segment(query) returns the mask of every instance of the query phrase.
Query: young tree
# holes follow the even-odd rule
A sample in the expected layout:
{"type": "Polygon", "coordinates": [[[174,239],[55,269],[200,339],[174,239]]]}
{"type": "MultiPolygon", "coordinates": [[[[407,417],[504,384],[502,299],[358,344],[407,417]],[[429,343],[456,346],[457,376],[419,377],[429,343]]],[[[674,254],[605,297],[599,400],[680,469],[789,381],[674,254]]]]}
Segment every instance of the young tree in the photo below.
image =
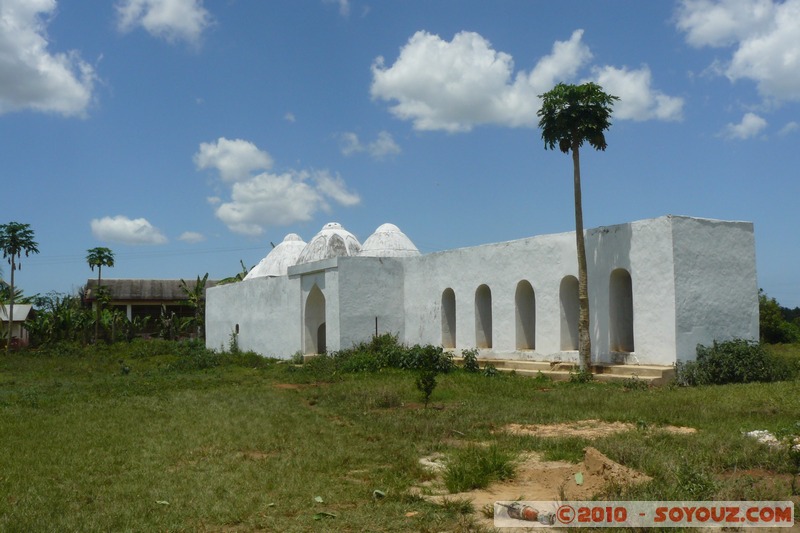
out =
{"type": "Polygon", "coordinates": [[[101,272],[103,266],[114,267],[114,254],[111,249],[104,247],[97,247],[87,250],[86,260],[92,271],[96,265],[98,269],[97,295],[95,298],[96,311],[95,330],[95,344],[99,336],[99,331],[101,306],[99,298],[101,289],[101,272]]]}
{"type": "Polygon", "coordinates": [[[611,125],[610,120],[613,104],[619,98],[603,92],[602,87],[591,82],[578,85],[559,83],[550,91],[540,95],[542,106],[538,113],[540,119],[539,124],[546,149],[555,149],[556,145],[564,154],[572,151],[574,187],[574,201],[579,280],[579,353],[582,370],[589,371],[591,363],[591,343],[589,335],[589,309],[587,263],[584,238],[581,192],[580,155],[580,148],[585,141],[597,150],[605,150],[607,146],[604,133],[611,125]]]}
{"type": "Polygon", "coordinates": [[[193,323],[195,327],[197,338],[201,339],[205,338],[204,318],[205,314],[204,301],[205,303],[205,290],[209,274],[207,272],[202,278],[198,275],[194,285],[190,287],[186,281],[181,278],[179,286],[181,290],[187,297],[187,303],[194,311],[194,316],[193,323]]]}
{"type": "Polygon", "coordinates": [[[12,333],[15,287],[15,271],[21,267],[21,257],[24,252],[26,257],[33,253],[39,253],[38,244],[34,239],[34,233],[30,228],[29,224],[25,224],[14,222],[0,225],[0,248],[3,252],[3,257],[6,258],[11,268],[10,279],[10,288],[9,292],[10,296],[8,318],[9,316],[7,338],[6,351],[8,351],[11,344],[12,333]]]}

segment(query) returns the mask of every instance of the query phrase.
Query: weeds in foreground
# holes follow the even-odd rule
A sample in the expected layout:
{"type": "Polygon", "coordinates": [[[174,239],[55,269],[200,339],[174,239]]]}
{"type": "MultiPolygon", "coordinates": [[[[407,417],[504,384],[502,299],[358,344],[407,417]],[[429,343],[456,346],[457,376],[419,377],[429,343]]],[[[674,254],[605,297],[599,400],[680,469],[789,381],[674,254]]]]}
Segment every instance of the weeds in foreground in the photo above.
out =
{"type": "MultiPolygon", "coordinates": [[[[653,387],[641,391],[599,383],[583,386],[505,375],[492,379],[464,372],[438,373],[435,400],[442,408],[423,412],[415,407],[414,372],[387,367],[375,372],[346,373],[331,355],[297,366],[252,355],[208,352],[200,344],[159,341],[124,345],[68,346],[11,354],[0,361],[0,529],[25,531],[214,530],[314,531],[319,529],[361,531],[476,531],[475,523],[458,501],[444,508],[407,494],[408,489],[429,478],[417,460],[431,451],[451,452],[451,469],[465,479],[511,476],[506,468],[519,453],[536,450],[549,459],[578,461],[589,443],[610,458],[653,477],[653,481],[637,488],[612,487],[621,499],[746,499],[783,500],[791,498],[790,476],[798,467],[784,448],[777,451],[743,436],[743,431],[766,428],[781,439],[795,433],[800,409],[799,382],[757,383],[704,387],[653,387]],[[546,424],[589,419],[635,422],[639,429],[596,439],[510,436],[497,430],[510,423],[546,424]],[[697,434],[674,435],[658,429],[666,424],[698,428],[697,434]],[[333,378],[317,380],[309,366],[335,373],[333,378]],[[486,445],[453,448],[452,438],[486,445]],[[386,498],[375,499],[374,490],[385,492],[386,498]],[[313,519],[321,511],[336,515],[313,519]],[[309,504],[318,495],[325,502],[309,504]],[[480,459],[466,457],[471,449],[480,459]]],[[[465,488],[485,481],[464,481],[465,488]]]]}
{"type": "Polygon", "coordinates": [[[481,446],[472,444],[457,451],[448,463],[444,475],[445,486],[450,493],[455,493],[487,487],[492,481],[509,479],[513,477],[514,471],[513,455],[499,449],[497,445],[481,446]]]}

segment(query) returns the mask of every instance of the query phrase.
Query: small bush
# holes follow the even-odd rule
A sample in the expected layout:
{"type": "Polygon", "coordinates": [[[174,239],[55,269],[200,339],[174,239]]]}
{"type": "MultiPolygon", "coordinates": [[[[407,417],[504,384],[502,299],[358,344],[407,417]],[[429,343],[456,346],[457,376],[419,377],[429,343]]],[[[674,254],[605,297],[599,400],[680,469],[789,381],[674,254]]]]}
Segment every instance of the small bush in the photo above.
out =
{"type": "Polygon", "coordinates": [[[437,384],[436,379],[437,372],[435,370],[427,369],[422,369],[418,375],[415,383],[418,390],[422,393],[425,406],[427,408],[431,395],[437,384]]]}
{"type": "Polygon", "coordinates": [[[792,377],[793,371],[789,363],[777,357],[771,356],[760,343],[741,339],[719,342],[715,342],[709,347],[698,345],[697,350],[697,360],[678,364],[676,381],[682,385],[698,385],[778,381],[792,377]]]}
{"type": "Polygon", "coordinates": [[[493,481],[511,479],[514,474],[513,456],[506,452],[501,451],[496,445],[484,446],[471,445],[458,451],[446,467],[444,477],[445,485],[450,493],[456,493],[476,489],[484,488],[493,481]]]}
{"type": "Polygon", "coordinates": [[[574,372],[570,370],[569,381],[571,383],[576,383],[580,384],[593,382],[594,377],[590,370],[584,369],[580,369],[574,372]]]}
{"type": "Polygon", "coordinates": [[[499,372],[496,367],[492,364],[490,363],[486,363],[482,371],[482,375],[486,377],[493,377],[498,376],[499,372]]]}
{"type": "Polygon", "coordinates": [[[477,356],[478,356],[478,350],[473,348],[473,349],[462,350],[463,364],[463,368],[466,372],[475,373],[480,372],[480,369],[477,356]]]}

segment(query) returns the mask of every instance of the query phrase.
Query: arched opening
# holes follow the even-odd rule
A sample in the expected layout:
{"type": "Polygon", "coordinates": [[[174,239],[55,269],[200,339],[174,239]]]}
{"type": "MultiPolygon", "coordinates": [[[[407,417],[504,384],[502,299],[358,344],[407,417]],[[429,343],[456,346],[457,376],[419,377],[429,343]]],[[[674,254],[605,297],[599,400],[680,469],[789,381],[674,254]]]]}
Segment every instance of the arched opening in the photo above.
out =
{"type": "Polygon", "coordinates": [[[516,343],[516,350],[531,350],[535,349],[535,296],[532,285],[527,280],[523,280],[518,283],[515,294],[516,343]]]}
{"type": "Polygon", "coordinates": [[[634,328],[632,282],[629,272],[624,269],[616,269],[611,273],[609,285],[609,308],[610,330],[610,350],[616,352],[634,352],[634,328]]]}
{"type": "Polygon", "coordinates": [[[306,301],[305,312],[305,354],[318,354],[325,353],[326,347],[325,297],[317,285],[314,285],[309,294],[306,301]]]}
{"type": "Polygon", "coordinates": [[[489,287],[485,284],[478,287],[475,294],[475,319],[476,347],[486,349],[492,348],[492,310],[491,291],[489,287]]]}
{"type": "Polygon", "coordinates": [[[442,344],[443,348],[456,348],[456,307],[455,294],[452,288],[446,288],[442,294],[442,344]]]}
{"type": "Polygon", "coordinates": [[[567,276],[562,279],[559,292],[560,296],[561,339],[561,351],[571,351],[578,350],[578,343],[579,335],[578,331],[579,313],[579,286],[577,278],[573,276],[567,276]]]}

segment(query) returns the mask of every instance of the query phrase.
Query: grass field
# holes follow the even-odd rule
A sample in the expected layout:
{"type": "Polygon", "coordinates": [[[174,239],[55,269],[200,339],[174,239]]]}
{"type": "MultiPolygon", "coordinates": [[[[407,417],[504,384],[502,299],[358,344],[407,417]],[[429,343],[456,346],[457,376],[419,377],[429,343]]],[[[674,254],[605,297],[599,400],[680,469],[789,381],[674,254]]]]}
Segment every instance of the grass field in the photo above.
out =
{"type": "Polygon", "coordinates": [[[789,480],[797,468],[786,451],[771,449],[743,436],[744,430],[767,429],[780,436],[800,431],[800,382],[699,387],[627,388],[621,385],[558,383],[506,375],[491,377],[459,371],[440,376],[428,409],[423,408],[414,373],[399,370],[335,375],[243,354],[215,355],[200,349],[157,342],[80,350],[76,348],[0,355],[0,531],[476,531],[464,505],[436,506],[408,493],[408,488],[430,476],[418,464],[419,457],[438,451],[454,457],[456,443],[494,443],[492,449],[512,456],[526,450],[544,451],[550,459],[579,460],[589,441],[575,438],[555,439],[515,436],[494,431],[507,423],[546,423],[588,419],[631,422],[641,429],[596,439],[591,444],[616,461],[648,474],[654,481],[625,493],[611,486],[606,496],[630,499],[697,500],[701,499],[786,500],[793,496],[789,480]],[[647,431],[665,424],[698,428],[692,436],[647,431]]]}

